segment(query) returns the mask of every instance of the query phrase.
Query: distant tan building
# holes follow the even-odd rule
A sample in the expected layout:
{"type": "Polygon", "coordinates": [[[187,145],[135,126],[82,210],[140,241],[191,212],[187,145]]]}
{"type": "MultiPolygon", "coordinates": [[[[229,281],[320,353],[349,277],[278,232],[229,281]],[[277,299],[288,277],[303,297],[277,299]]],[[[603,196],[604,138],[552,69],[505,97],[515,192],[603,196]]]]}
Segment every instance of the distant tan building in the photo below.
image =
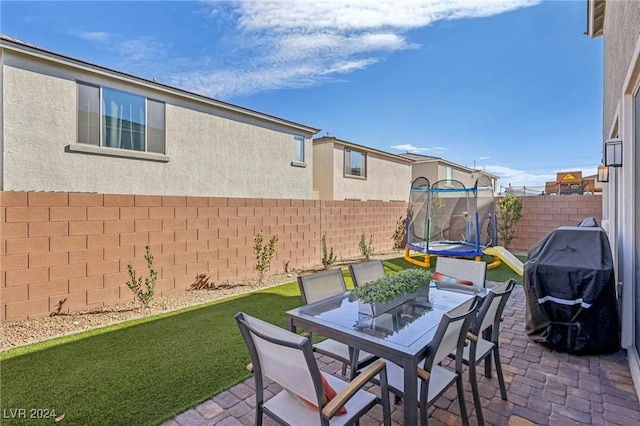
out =
{"type": "Polygon", "coordinates": [[[583,177],[581,171],[570,171],[566,172],[558,172],[555,181],[547,181],[545,185],[545,194],[566,195],[577,195],[601,193],[602,189],[599,185],[596,185],[596,176],[588,176],[583,177]]]}
{"type": "Polygon", "coordinates": [[[498,176],[480,170],[468,168],[441,158],[411,153],[399,154],[402,157],[412,160],[412,180],[421,177],[427,178],[431,184],[440,180],[451,179],[459,181],[468,188],[473,187],[480,176],[485,176],[490,180],[494,191],[496,190],[498,176]]]}
{"type": "Polygon", "coordinates": [[[403,157],[343,140],[327,136],[313,139],[313,187],[316,197],[321,200],[408,201],[411,182],[411,167],[412,161],[403,157]]]}

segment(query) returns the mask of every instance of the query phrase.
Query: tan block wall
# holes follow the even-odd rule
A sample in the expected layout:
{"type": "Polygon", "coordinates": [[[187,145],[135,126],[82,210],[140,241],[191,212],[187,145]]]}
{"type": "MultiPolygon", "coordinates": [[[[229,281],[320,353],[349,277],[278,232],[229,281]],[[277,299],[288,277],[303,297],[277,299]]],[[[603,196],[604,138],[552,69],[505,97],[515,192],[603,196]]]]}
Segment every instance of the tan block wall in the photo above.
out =
{"type": "Polygon", "coordinates": [[[586,217],[595,217],[600,226],[602,219],[602,197],[598,195],[590,195],[576,196],[565,195],[561,196],[548,196],[522,197],[523,204],[522,213],[522,218],[516,226],[516,236],[509,247],[511,251],[526,251],[553,230],[561,226],[575,226],[586,217]]]}
{"type": "MultiPolygon", "coordinates": [[[[359,237],[364,231],[367,241],[372,234],[375,252],[390,251],[393,245],[392,236],[398,219],[406,213],[406,204],[402,202],[376,202],[126,195],[74,193],[20,192],[0,192],[0,321],[10,321],[45,316],[54,311],[59,301],[68,298],[63,308],[72,312],[135,300],[125,283],[129,278],[126,265],[131,264],[139,274],[146,274],[145,247],[148,243],[154,255],[154,267],[159,273],[156,291],[159,296],[186,291],[199,274],[205,273],[216,283],[255,277],[253,247],[255,234],[262,231],[266,241],[275,234],[279,239],[270,274],[283,272],[287,261],[289,270],[321,264],[321,235],[326,234],[328,247],[332,247],[339,260],[360,257],[359,237]]],[[[601,220],[601,196],[541,196],[523,198],[523,217],[517,226],[517,235],[511,245],[511,251],[525,251],[558,226],[575,225],[588,215],[601,220]]]]}
{"type": "Polygon", "coordinates": [[[235,281],[255,276],[253,247],[255,234],[262,231],[266,241],[273,235],[280,237],[270,273],[283,272],[286,261],[289,269],[321,264],[320,238],[326,232],[328,245],[340,259],[359,256],[359,237],[362,232],[374,236],[373,245],[377,252],[391,250],[393,243],[391,239],[397,219],[406,213],[406,203],[198,197],[118,195],[108,194],[30,192],[0,192],[0,321],[10,321],[49,315],[63,299],[68,298],[63,309],[71,312],[134,300],[133,294],[125,283],[129,278],[126,265],[131,264],[138,274],[146,274],[145,247],[148,243],[154,256],[154,267],[159,273],[155,294],[162,295],[186,291],[200,273],[206,274],[215,282],[235,281]]]}

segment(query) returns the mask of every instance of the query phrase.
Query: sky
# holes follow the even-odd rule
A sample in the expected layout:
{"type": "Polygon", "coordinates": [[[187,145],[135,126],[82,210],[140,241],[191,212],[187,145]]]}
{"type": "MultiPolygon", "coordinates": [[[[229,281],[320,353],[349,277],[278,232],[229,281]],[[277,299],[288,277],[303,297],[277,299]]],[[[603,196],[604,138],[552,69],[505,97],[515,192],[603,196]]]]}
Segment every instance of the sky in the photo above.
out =
{"type": "Polygon", "coordinates": [[[428,0],[148,1],[0,1],[0,32],[41,48],[157,81],[319,129],[317,137],[326,135],[395,154],[410,152],[434,156],[499,176],[498,186],[544,187],[546,181],[555,180],[557,171],[583,171],[583,176],[595,174],[602,155],[602,40],[586,37],[586,0],[428,0]]]}

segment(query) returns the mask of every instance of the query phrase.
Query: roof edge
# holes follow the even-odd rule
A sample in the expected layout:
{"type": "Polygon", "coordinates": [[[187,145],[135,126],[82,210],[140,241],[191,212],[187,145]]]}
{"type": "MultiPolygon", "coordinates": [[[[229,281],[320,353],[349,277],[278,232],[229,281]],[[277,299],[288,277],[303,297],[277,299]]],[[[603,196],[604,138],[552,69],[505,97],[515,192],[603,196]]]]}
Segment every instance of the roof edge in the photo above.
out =
{"type": "Polygon", "coordinates": [[[15,51],[78,68],[130,81],[148,87],[170,93],[174,95],[188,98],[194,101],[199,102],[247,116],[290,127],[299,129],[313,135],[318,133],[321,129],[295,122],[268,114],[253,110],[176,87],[96,64],[45,49],[0,33],[0,48],[15,51]]]}

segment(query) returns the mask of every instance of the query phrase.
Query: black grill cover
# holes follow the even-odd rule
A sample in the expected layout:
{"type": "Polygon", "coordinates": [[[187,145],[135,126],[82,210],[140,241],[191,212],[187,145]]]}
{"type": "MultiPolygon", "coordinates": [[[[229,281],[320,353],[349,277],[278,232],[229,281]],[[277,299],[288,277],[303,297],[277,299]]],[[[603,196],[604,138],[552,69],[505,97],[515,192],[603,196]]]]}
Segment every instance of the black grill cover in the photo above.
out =
{"type": "Polygon", "coordinates": [[[590,226],[560,227],[550,233],[529,250],[524,268],[524,284],[527,306],[527,316],[526,331],[532,340],[549,344],[553,349],[578,355],[606,353],[619,350],[619,320],[617,307],[612,256],[608,239],[602,228],[590,226]]]}

